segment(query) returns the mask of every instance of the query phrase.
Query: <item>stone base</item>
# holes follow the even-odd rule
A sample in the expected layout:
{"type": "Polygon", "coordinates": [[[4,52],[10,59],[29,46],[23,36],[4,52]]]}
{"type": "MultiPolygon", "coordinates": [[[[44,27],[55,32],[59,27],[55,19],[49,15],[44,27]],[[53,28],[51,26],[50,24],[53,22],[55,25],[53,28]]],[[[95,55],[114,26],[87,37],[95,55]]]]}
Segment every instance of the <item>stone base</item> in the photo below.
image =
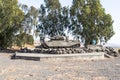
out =
{"type": "Polygon", "coordinates": [[[99,60],[104,59],[104,54],[106,53],[102,52],[98,52],[100,53],[89,53],[75,54],[43,54],[29,53],[17,53],[12,56],[11,59],[20,59],[31,60],[35,60],[39,61],[40,59],[40,61],[47,60],[55,60],[56,62],[56,60],[60,61],[58,60],[62,61],[66,61],[69,60],[67,61],[72,60],[99,60]]]}

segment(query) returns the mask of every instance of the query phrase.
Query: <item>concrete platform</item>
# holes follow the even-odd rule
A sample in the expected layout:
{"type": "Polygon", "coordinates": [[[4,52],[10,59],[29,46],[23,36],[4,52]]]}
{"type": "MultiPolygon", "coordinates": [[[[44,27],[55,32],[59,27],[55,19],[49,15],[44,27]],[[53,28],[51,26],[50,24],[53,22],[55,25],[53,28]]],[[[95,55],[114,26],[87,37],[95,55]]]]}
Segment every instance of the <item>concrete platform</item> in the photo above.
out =
{"type": "Polygon", "coordinates": [[[54,61],[58,60],[62,61],[73,60],[97,60],[104,59],[104,54],[106,53],[102,52],[98,52],[100,53],[89,53],[75,54],[44,54],[30,53],[16,53],[13,55],[12,55],[11,59],[19,59],[32,60],[39,61],[46,60],[50,59],[48,60],[56,60],[54,61]]]}

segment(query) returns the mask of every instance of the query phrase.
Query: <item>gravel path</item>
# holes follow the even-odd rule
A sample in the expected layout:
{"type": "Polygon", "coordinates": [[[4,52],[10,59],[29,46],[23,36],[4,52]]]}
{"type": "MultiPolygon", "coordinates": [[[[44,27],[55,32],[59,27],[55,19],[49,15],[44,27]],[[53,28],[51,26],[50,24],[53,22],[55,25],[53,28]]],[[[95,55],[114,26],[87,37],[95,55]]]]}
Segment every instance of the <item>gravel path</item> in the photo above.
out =
{"type": "Polygon", "coordinates": [[[96,61],[71,61],[65,62],[51,61],[39,61],[21,60],[10,60],[10,58],[9,54],[5,54],[0,53],[0,80],[120,80],[120,58],[109,59],[96,61]]]}

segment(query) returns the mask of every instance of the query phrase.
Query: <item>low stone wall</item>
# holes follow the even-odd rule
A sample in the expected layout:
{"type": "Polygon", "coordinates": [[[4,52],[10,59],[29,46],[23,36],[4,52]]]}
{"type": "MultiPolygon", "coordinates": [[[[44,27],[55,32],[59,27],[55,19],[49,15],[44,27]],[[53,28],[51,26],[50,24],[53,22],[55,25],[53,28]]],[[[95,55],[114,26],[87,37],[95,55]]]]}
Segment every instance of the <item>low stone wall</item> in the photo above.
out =
{"type": "Polygon", "coordinates": [[[99,60],[104,59],[104,53],[91,53],[93,54],[89,53],[85,53],[87,54],[77,54],[71,55],[71,54],[59,56],[46,57],[42,57],[40,58],[41,62],[43,60],[48,60],[59,61],[63,61],[76,60],[99,60]]]}
{"type": "Polygon", "coordinates": [[[67,61],[72,60],[99,60],[104,59],[104,54],[106,53],[102,52],[98,52],[100,53],[90,53],[76,54],[43,54],[29,53],[17,53],[14,55],[15,59],[22,59],[33,60],[35,60],[33,59],[42,61],[47,60],[53,60],[57,61],[56,60],[61,61],[65,61],[69,60],[67,61]]]}

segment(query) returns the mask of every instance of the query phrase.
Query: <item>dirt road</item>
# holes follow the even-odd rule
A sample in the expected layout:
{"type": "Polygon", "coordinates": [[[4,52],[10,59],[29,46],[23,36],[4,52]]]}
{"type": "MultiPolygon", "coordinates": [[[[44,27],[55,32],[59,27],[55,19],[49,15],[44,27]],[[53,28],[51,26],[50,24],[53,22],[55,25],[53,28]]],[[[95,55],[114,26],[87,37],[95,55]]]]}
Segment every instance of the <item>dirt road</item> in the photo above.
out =
{"type": "Polygon", "coordinates": [[[70,61],[66,62],[50,61],[39,61],[21,60],[11,60],[9,54],[1,53],[0,54],[0,80],[120,80],[120,58],[109,59],[96,61],[70,61]]]}

